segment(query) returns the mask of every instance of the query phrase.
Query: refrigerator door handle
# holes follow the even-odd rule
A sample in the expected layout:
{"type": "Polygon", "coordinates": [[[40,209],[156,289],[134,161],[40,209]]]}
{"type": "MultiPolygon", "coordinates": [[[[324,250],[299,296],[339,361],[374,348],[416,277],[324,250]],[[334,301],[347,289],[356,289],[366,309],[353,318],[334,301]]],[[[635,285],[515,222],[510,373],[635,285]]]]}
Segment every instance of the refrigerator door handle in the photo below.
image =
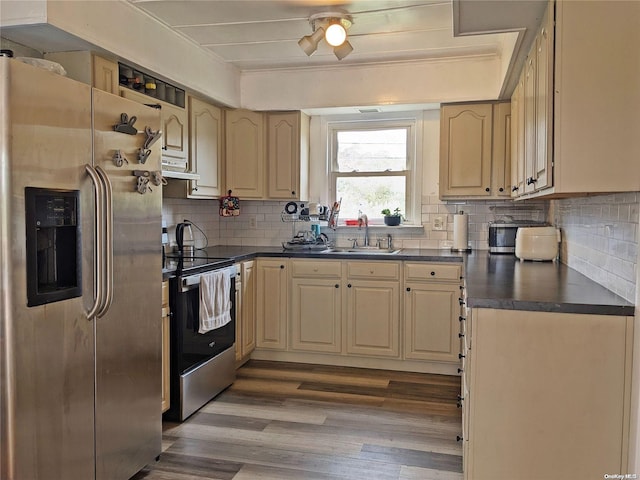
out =
{"type": "Polygon", "coordinates": [[[113,285],[114,281],[113,268],[113,189],[109,178],[103,167],[97,166],[94,168],[103,184],[105,201],[104,204],[104,236],[105,242],[103,251],[98,253],[104,257],[104,266],[105,264],[104,275],[105,280],[104,287],[104,302],[97,314],[98,318],[104,316],[112,304],[113,296],[113,285]]]}
{"type": "Polygon", "coordinates": [[[103,284],[104,280],[103,256],[101,253],[104,249],[104,238],[103,234],[104,228],[103,224],[105,216],[104,211],[104,187],[94,168],[87,163],[84,168],[94,184],[95,190],[96,227],[95,232],[95,245],[94,258],[95,280],[95,298],[94,303],[87,313],[87,319],[93,319],[104,302],[104,288],[103,284]]]}

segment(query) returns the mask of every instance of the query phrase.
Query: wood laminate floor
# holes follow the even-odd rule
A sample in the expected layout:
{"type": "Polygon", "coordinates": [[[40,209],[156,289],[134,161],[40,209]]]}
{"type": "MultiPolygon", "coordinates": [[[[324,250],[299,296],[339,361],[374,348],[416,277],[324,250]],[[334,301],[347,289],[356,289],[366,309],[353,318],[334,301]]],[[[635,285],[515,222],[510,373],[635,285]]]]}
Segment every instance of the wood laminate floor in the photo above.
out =
{"type": "Polygon", "coordinates": [[[461,447],[455,440],[461,432],[461,412],[456,405],[460,387],[460,377],[265,361],[250,361],[237,371],[237,380],[232,386],[183,423],[164,423],[163,453],[158,461],[137,474],[132,480],[200,480],[204,479],[263,480],[339,480],[460,480],[462,468],[461,447]]]}

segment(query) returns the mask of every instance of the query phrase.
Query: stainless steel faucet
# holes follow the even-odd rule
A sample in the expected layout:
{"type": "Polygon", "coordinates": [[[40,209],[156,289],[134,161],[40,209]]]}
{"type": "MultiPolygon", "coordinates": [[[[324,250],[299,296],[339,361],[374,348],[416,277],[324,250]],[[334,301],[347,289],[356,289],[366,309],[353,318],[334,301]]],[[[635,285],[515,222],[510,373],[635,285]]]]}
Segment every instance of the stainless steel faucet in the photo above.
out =
{"type": "Polygon", "coordinates": [[[362,244],[366,247],[369,246],[368,220],[367,214],[363,214],[360,210],[359,212],[358,221],[359,230],[363,225],[365,229],[364,240],[364,244],[362,244]]]}

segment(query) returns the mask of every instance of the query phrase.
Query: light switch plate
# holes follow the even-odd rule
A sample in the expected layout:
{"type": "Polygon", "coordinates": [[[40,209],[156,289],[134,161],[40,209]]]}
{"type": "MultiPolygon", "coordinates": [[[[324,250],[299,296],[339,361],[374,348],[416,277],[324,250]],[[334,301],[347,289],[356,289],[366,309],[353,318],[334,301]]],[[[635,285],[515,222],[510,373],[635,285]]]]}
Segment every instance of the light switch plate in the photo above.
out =
{"type": "Polygon", "coordinates": [[[257,216],[255,215],[249,215],[249,228],[254,229],[258,228],[257,227],[257,216]]]}

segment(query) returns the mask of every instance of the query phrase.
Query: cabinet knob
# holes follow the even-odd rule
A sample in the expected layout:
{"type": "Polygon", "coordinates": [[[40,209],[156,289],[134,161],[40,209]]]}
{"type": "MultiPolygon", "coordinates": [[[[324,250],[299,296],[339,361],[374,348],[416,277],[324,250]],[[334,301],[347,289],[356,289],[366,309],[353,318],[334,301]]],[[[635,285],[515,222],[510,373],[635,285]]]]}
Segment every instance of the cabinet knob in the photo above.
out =
{"type": "Polygon", "coordinates": [[[410,287],[406,287],[406,291],[409,292],[411,291],[411,288],[410,287]]]}
{"type": "Polygon", "coordinates": [[[461,353],[460,352],[458,356],[460,360],[461,359],[466,358],[466,356],[461,353]]]}
{"type": "Polygon", "coordinates": [[[196,186],[194,186],[193,189],[193,191],[198,191],[198,187],[196,186]]]}
{"type": "Polygon", "coordinates": [[[463,306],[465,303],[463,299],[461,298],[459,298],[459,302],[460,306],[463,306]]]}
{"type": "Polygon", "coordinates": [[[463,369],[459,368],[457,370],[458,373],[463,373],[464,372],[463,369]]]}
{"type": "Polygon", "coordinates": [[[166,150],[165,151],[168,149],[166,148],[168,147],[164,146],[163,145],[162,150],[166,150]]]}
{"type": "Polygon", "coordinates": [[[486,192],[490,192],[490,188],[488,187],[486,188],[485,189],[486,192]]]}
{"type": "Polygon", "coordinates": [[[297,194],[295,193],[297,192],[293,191],[291,192],[292,196],[295,196],[297,194]]]}
{"type": "Polygon", "coordinates": [[[464,399],[465,398],[460,395],[458,395],[457,398],[458,401],[463,401],[464,399]]]}
{"type": "Polygon", "coordinates": [[[458,435],[457,437],[456,435],[456,439],[458,442],[463,440],[463,437],[462,437],[458,435]]]}
{"type": "Polygon", "coordinates": [[[500,187],[499,190],[499,192],[504,192],[504,188],[502,187],[500,187]]]}
{"type": "Polygon", "coordinates": [[[339,288],[339,284],[335,284],[335,287],[336,289],[339,288]]]}
{"type": "Polygon", "coordinates": [[[518,191],[519,189],[519,187],[517,186],[513,186],[515,187],[512,187],[511,191],[514,192],[518,191]]]}
{"type": "Polygon", "coordinates": [[[284,269],[286,267],[284,265],[280,265],[280,269],[284,269]]]}
{"type": "Polygon", "coordinates": [[[466,320],[466,318],[462,316],[459,316],[459,321],[461,322],[466,320]]]}
{"type": "Polygon", "coordinates": [[[431,276],[435,276],[435,271],[431,271],[430,274],[431,276]]]}
{"type": "Polygon", "coordinates": [[[352,286],[350,283],[346,286],[349,288],[353,287],[352,286]]]}
{"type": "Polygon", "coordinates": [[[463,338],[465,335],[464,333],[459,333],[458,336],[459,338],[463,338]]]}
{"type": "Polygon", "coordinates": [[[456,406],[458,407],[456,408],[462,408],[462,404],[461,402],[457,402],[456,406]]]}

